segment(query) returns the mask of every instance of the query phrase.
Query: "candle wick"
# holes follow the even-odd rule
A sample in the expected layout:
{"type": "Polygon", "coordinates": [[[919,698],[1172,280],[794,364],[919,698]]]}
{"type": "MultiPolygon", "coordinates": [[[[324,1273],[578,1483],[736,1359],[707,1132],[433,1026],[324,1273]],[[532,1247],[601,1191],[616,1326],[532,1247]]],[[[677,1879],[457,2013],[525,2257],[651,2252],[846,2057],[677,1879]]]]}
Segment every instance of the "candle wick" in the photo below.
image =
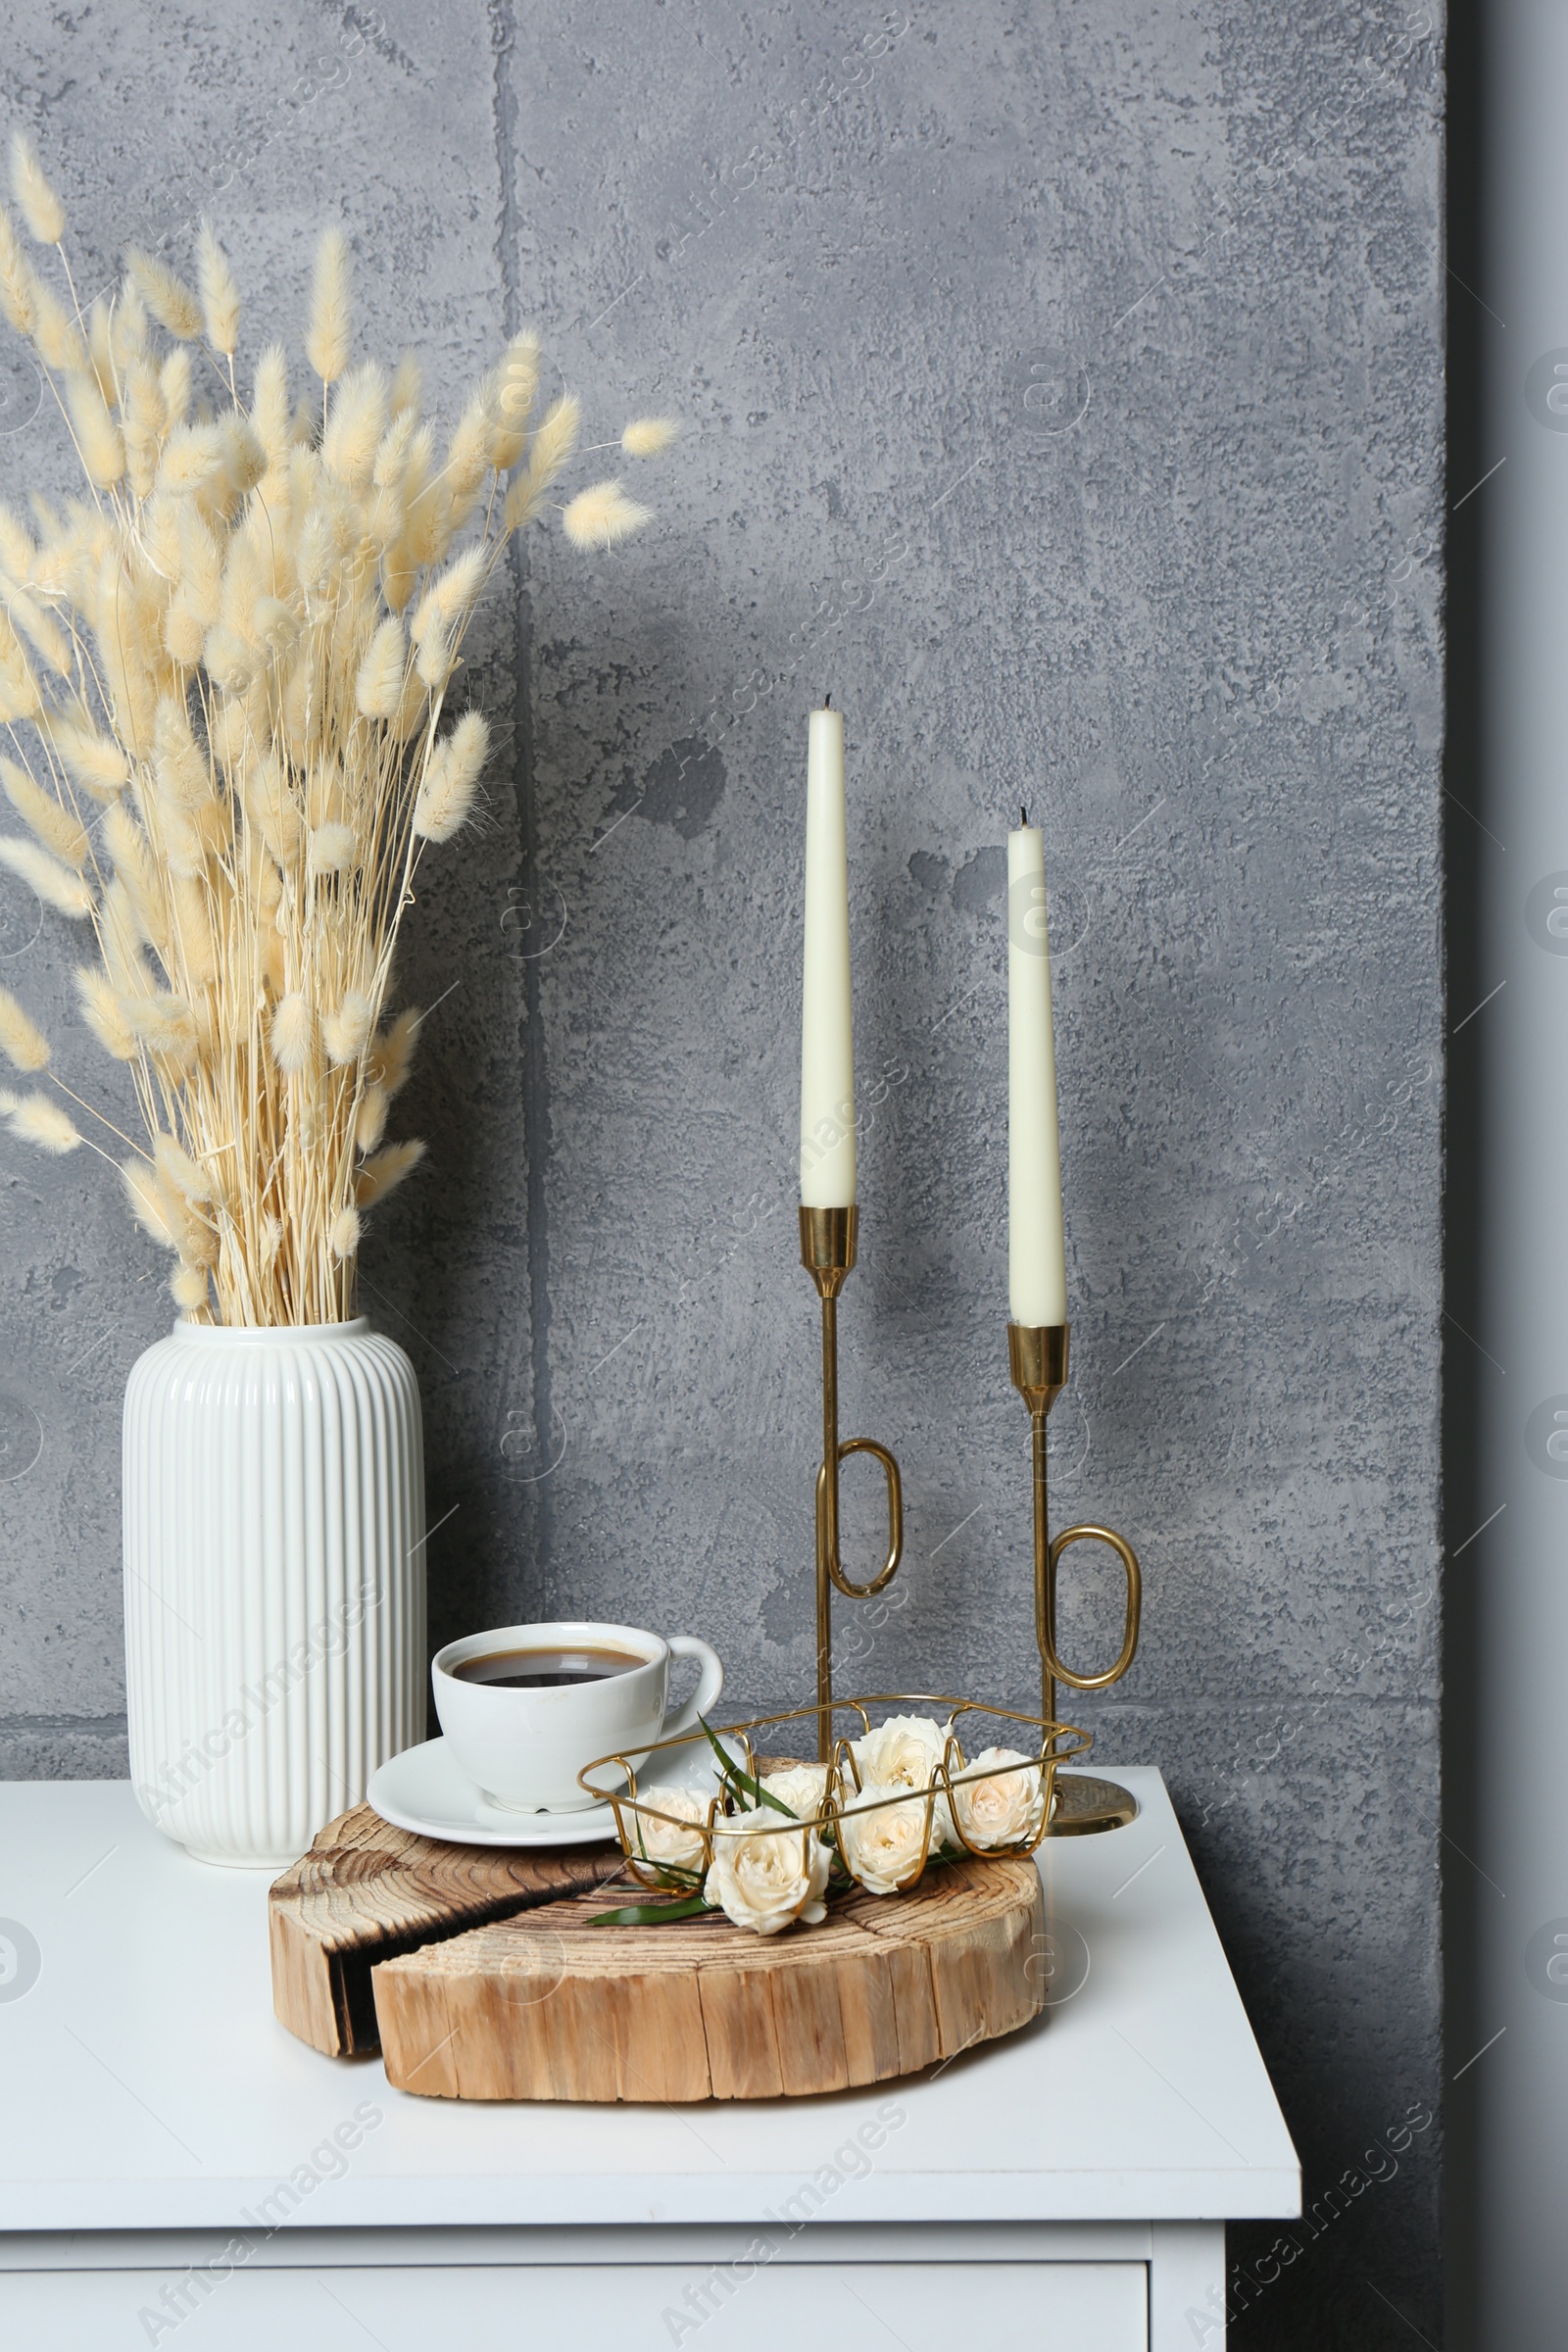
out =
{"type": "Polygon", "coordinates": [[[829,693],[824,695],[824,710],[830,709],[831,704],[831,694],[829,693]]]}
{"type": "Polygon", "coordinates": [[[1028,824],[1028,817],[1026,805],[1020,808],[1020,820],[1021,826],[1027,828],[1028,824]]]}

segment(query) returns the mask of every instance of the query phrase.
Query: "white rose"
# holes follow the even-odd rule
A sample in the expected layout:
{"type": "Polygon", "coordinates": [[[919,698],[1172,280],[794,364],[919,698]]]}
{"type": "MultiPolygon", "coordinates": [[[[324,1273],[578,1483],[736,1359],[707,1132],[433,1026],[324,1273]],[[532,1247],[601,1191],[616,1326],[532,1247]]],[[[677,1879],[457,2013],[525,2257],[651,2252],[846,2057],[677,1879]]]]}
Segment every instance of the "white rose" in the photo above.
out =
{"type": "Polygon", "coordinates": [[[1027,1841],[1039,1831],[1043,1819],[1044,1799],[1038,1763],[1014,1750],[993,1746],[973,1758],[961,1774],[953,1776],[953,1802],[959,1829],[970,1846],[981,1851],[1027,1841]]]}
{"type": "Polygon", "coordinates": [[[827,1767],[820,1764],[799,1764],[761,1777],[760,1784],[763,1790],[785,1805],[801,1819],[813,1819],[820,1812],[825,1792],[827,1767]]]}
{"type": "MultiPolygon", "coordinates": [[[[867,1780],[858,1797],[846,1790],[846,1809],[838,1821],[838,1847],[848,1868],[866,1890],[879,1895],[897,1892],[916,1881],[927,1857],[927,1798],[906,1793],[905,1789],[867,1780]]],[[[933,1818],[928,1850],[935,1853],[938,1845],[937,1822],[933,1818]]],[[[939,1801],[929,1807],[934,1815],[942,1810],[939,1801]]]]}
{"type": "Polygon", "coordinates": [[[943,1758],[946,1732],[932,1719],[915,1716],[894,1716],[851,1744],[864,1783],[875,1781],[885,1787],[928,1788],[943,1758]]]}
{"type": "Polygon", "coordinates": [[[709,1804],[688,1788],[655,1787],[638,1790],[638,1810],[627,1804],[623,1815],[639,1855],[630,1858],[630,1870],[646,1884],[667,1885],[672,1882],[666,1874],[673,1869],[689,1873],[701,1871],[705,1862],[704,1831],[709,1804]],[[639,1808],[646,1804],[674,1819],[659,1819],[639,1808]]]}
{"type": "MultiPolygon", "coordinates": [[[[943,1758],[948,1733],[932,1719],[915,1716],[895,1716],[851,1744],[864,1788],[874,1784],[885,1789],[902,1788],[923,1791],[932,1786],[943,1758]]],[[[952,1841],[951,1821],[945,1796],[938,1795],[934,1808],[931,1840],[932,1850],[952,1841]]],[[[854,1801],[846,1787],[846,1802],[854,1801]]]]}
{"type": "Polygon", "coordinates": [[[777,1934],[798,1920],[814,1925],[825,1917],[824,1897],[830,1867],[829,1854],[814,1830],[792,1830],[771,1807],[760,1807],[714,1823],[713,1859],[707,1876],[704,1895],[710,1906],[721,1908],[733,1923],[763,1935],[777,1934]]]}

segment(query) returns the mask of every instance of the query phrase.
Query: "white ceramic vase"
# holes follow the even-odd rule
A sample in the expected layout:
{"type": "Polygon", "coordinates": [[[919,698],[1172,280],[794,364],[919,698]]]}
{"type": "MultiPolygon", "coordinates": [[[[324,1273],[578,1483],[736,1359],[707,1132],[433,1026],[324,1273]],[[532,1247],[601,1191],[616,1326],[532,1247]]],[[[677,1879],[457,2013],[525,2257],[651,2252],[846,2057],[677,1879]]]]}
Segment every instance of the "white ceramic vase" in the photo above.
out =
{"type": "Polygon", "coordinates": [[[153,1824],[206,1862],[277,1868],[305,1852],[320,1826],[361,1799],[376,1766],[424,1736],[426,1695],[424,1512],[421,1414],[415,1373],[405,1351],[359,1320],[340,1325],[256,1330],[180,1324],[140,1357],[128,1378],[123,1426],[123,1549],[130,1769],[139,1803],[153,1824]]]}

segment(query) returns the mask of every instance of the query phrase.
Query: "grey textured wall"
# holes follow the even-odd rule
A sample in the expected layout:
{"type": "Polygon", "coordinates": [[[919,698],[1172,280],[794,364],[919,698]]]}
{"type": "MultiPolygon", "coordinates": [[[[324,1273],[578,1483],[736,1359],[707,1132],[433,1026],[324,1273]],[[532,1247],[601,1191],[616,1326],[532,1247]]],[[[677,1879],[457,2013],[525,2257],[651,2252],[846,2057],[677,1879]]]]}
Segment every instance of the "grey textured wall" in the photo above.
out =
{"type": "MultiPolygon", "coordinates": [[[[1005,1364],[1004,832],[1024,798],[1045,827],[1052,887],[1074,1378],[1051,1424],[1058,1505],[1125,1527],[1148,1568],[1143,1653],[1096,1723],[1103,1754],[1165,1767],[1316,2196],[1438,2088],[1436,1444],[1441,1074],[1439,881],[1440,64],[1431,17],[1399,6],[915,3],[572,0],[163,9],[118,0],[73,17],[21,0],[6,39],[8,101],[59,174],[93,276],[128,234],[185,259],[188,220],[210,205],[253,297],[246,337],[299,325],[307,241],[324,217],[351,226],[369,341],[418,340],[443,390],[532,320],[603,441],[633,412],[673,409],[690,429],[657,479],[658,526],[608,562],[542,538],[485,621],[471,681],[503,737],[486,830],[439,868],[416,918],[406,980],[437,1012],[412,1110],[433,1152],[369,1245],[366,1305],[415,1355],[427,1412],[435,1637],[521,1613],[603,1612],[714,1636],[742,1698],[808,1690],[815,1305],[793,1245],[805,710],[830,688],[849,717],[863,1250],[843,1310],[848,1426],[892,1442],[906,1466],[910,1565],[856,1671],[868,1683],[1030,1694],[1026,1424],[1005,1364]]],[[[123,1770],[117,1553],[118,1404],[126,1367],[167,1321],[161,1272],[97,1168],[0,1144],[0,1754],[14,1773],[123,1770]]],[[[1436,2128],[1331,2223],[1301,2223],[1282,2278],[1239,2283],[1239,2344],[1403,2343],[1436,2332],[1436,2128]]],[[[0,976],[64,1029],[69,941],[10,892],[0,902],[0,976]]],[[[59,476],[58,442],[10,350],[0,362],[4,492],[59,476]]],[[[1110,1638],[1111,1602],[1086,1565],[1068,1627],[1081,1653],[1110,1638]]],[[[852,1559],[870,1557],[880,1485],[852,1508],[852,1559]]],[[[101,1089],[103,1067],[74,1041],[65,1062],[101,1089]]]]}

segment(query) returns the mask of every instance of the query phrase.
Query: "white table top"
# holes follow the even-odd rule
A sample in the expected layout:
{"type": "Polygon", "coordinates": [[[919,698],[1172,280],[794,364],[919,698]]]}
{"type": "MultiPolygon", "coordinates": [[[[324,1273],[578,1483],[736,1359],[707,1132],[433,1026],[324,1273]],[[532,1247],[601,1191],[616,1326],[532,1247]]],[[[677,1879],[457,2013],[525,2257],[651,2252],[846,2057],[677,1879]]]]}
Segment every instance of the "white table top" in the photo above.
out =
{"type": "Polygon", "coordinates": [[[679,2107],[458,2103],[392,2090],[378,2060],[331,2061],[293,2038],[271,2015],[266,1916],[267,1875],[198,1865],[142,1820],[127,1783],[0,1783],[0,1936],[17,1921],[36,1939],[41,1965],[29,1990],[0,1984],[0,2230],[231,2229],[291,2177],[302,2195],[289,2226],[717,2223],[759,2220],[818,2180],[822,2222],[1154,2221],[1293,2216],[1299,2211],[1299,2167],[1157,1771],[1120,1770],[1144,1809],[1128,1829],[1050,1845],[1041,1854],[1060,1999],[1033,2026],[919,2077],[823,2098],[679,2107]],[[833,2163],[863,2126],[876,2152],[833,2163]],[[358,2143],[348,2155],[323,2151],[340,2124],[358,2143]]]}

